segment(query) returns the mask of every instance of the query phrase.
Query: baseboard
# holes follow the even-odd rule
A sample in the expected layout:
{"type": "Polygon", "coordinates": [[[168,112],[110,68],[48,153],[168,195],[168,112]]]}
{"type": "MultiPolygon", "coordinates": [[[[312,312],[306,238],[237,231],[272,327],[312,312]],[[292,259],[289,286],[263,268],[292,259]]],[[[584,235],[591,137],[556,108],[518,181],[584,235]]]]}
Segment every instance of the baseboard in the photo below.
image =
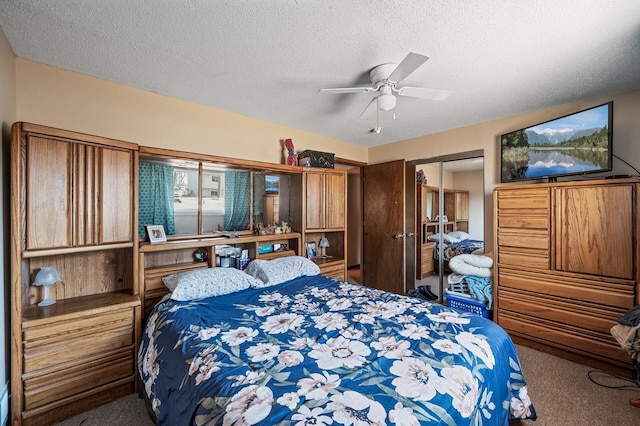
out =
{"type": "Polygon", "coordinates": [[[0,425],[3,426],[8,423],[9,411],[9,384],[8,382],[4,385],[4,389],[2,390],[2,394],[0,398],[0,425]]]}

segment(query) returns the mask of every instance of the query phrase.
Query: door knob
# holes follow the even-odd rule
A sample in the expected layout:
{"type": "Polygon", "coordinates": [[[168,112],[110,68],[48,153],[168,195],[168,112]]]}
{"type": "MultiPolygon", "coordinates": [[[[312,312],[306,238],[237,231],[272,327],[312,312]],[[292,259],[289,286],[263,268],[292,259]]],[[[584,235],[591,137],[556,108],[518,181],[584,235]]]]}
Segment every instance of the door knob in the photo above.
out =
{"type": "Polygon", "coordinates": [[[415,233],[409,232],[411,233],[402,234],[398,234],[394,235],[394,238],[397,239],[408,237],[412,237],[415,236],[415,233]]]}

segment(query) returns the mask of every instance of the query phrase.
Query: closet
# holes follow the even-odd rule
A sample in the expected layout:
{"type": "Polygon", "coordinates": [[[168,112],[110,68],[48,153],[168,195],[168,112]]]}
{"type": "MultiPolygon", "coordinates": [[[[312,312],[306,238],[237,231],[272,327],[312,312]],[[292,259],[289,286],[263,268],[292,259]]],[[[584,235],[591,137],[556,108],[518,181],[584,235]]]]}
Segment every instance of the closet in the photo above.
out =
{"type": "Polygon", "coordinates": [[[639,242],[638,215],[638,192],[640,181],[636,179],[616,179],[555,183],[501,186],[494,190],[495,250],[494,278],[495,292],[495,319],[517,342],[588,365],[618,374],[633,376],[633,363],[627,352],[622,350],[609,331],[619,317],[640,301],[638,293],[638,246],[639,242]]]}
{"type": "Polygon", "coordinates": [[[137,294],[137,240],[133,231],[137,223],[137,201],[134,183],[137,171],[137,145],[130,143],[25,123],[15,123],[12,129],[11,164],[11,248],[12,310],[11,391],[13,424],[49,424],[136,391],[136,343],[139,339],[140,319],[140,301],[137,294]],[[33,284],[40,271],[46,267],[55,267],[59,278],[50,289],[51,298],[57,302],[46,306],[38,306],[43,297],[43,288],[33,284]]]}

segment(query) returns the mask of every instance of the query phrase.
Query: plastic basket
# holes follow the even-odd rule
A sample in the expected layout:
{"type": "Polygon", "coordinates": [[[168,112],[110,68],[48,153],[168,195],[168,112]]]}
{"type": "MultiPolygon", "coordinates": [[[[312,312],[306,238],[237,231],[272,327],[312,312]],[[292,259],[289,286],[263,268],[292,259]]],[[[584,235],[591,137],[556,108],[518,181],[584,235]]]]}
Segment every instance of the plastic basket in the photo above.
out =
{"type": "Polygon", "coordinates": [[[467,283],[464,280],[458,283],[449,283],[450,290],[457,293],[460,293],[469,295],[470,291],[467,283]]]}
{"type": "Polygon", "coordinates": [[[453,292],[461,294],[470,295],[471,293],[467,283],[464,277],[457,274],[450,274],[447,279],[449,285],[449,289],[453,292]],[[454,277],[459,279],[453,279],[454,277]]]}
{"type": "Polygon", "coordinates": [[[478,300],[466,297],[462,297],[454,295],[447,291],[445,291],[445,297],[447,301],[447,306],[456,309],[471,313],[485,318],[491,318],[492,311],[486,309],[486,303],[478,301],[478,300]]]}

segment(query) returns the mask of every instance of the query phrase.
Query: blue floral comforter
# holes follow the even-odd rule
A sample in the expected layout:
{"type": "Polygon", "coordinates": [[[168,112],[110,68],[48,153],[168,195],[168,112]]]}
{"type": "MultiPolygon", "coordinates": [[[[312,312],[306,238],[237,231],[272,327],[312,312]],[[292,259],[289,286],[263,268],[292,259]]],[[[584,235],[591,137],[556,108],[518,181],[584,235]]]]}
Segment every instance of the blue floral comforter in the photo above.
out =
{"type": "Polygon", "coordinates": [[[303,277],[271,287],[245,290],[228,295],[188,302],[164,301],[156,306],[148,320],[139,355],[139,370],[146,393],[160,425],[377,425],[391,424],[402,425],[438,424],[443,425],[507,425],[511,418],[535,418],[514,345],[504,330],[491,321],[425,301],[340,282],[318,274],[314,277],[303,277]]]}

